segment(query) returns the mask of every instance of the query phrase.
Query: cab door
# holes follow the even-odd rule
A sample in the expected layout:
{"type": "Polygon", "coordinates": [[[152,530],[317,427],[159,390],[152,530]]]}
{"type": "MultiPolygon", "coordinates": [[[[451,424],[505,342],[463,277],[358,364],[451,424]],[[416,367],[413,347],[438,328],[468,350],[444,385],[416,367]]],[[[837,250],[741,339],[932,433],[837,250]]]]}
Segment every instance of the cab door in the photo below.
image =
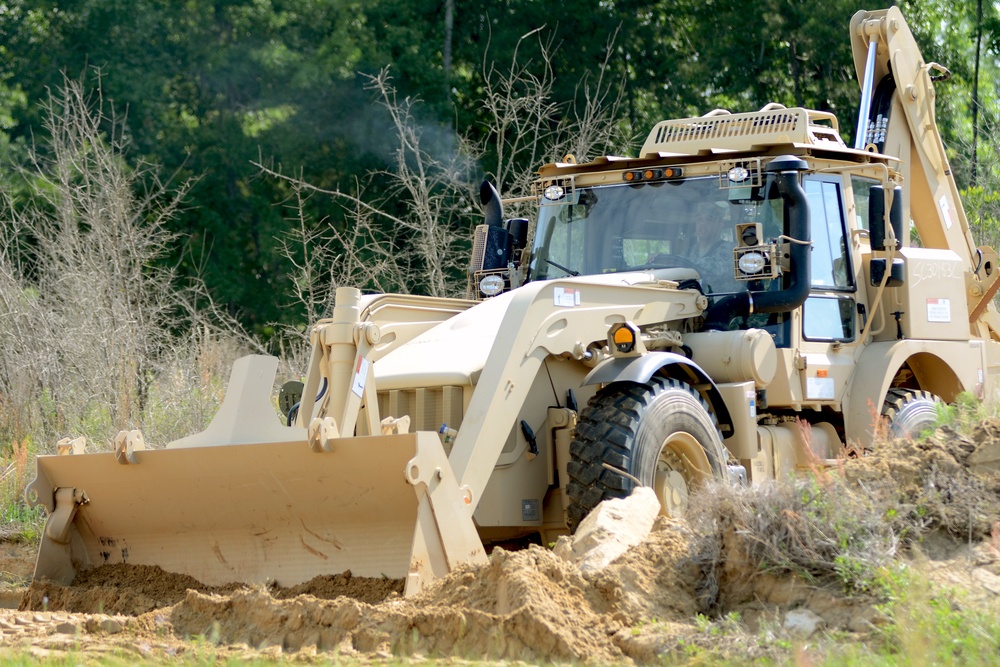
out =
{"type": "Polygon", "coordinates": [[[857,287],[847,227],[843,181],[839,175],[806,175],[802,181],[809,203],[812,244],[810,260],[810,294],[800,311],[800,325],[794,334],[798,339],[795,365],[800,375],[803,405],[819,409],[828,406],[838,412],[854,367],[855,347],[847,344],[854,342],[858,334],[857,287]]]}

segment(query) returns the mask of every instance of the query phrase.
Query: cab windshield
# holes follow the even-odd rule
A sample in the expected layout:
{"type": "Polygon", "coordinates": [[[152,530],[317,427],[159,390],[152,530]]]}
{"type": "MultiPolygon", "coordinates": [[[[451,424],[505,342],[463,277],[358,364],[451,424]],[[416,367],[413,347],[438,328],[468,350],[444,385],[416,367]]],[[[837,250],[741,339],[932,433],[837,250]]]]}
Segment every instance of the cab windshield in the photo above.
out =
{"type": "Polygon", "coordinates": [[[569,276],[670,268],[691,268],[698,272],[704,294],[721,294],[765,288],[768,281],[741,282],[734,279],[735,224],[761,222],[764,239],[771,240],[784,233],[784,204],[775,186],[721,188],[718,176],[640,184],[626,184],[578,188],[556,201],[541,197],[530,267],[529,280],[541,280],[569,276]]]}

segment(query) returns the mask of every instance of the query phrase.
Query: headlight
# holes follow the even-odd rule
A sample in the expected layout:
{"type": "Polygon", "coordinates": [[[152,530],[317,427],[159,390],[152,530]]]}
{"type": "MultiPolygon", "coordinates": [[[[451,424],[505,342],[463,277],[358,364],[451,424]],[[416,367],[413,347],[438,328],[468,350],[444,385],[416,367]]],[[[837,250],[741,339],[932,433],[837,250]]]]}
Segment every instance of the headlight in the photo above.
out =
{"type": "Polygon", "coordinates": [[[486,296],[493,296],[502,292],[504,285],[504,280],[501,276],[494,274],[483,277],[479,284],[479,289],[482,294],[486,296]]]}
{"type": "Polygon", "coordinates": [[[740,256],[738,260],[738,267],[741,273],[748,275],[760,273],[764,269],[767,264],[767,258],[763,253],[757,252],[749,252],[740,256]]]}
{"type": "Polygon", "coordinates": [[[743,182],[750,176],[750,172],[745,168],[741,166],[737,166],[730,169],[727,174],[729,182],[738,183],[743,182]]]}
{"type": "Polygon", "coordinates": [[[562,186],[558,185],[549,185],[543,192],[543,196],[550,201],[557,201],[563,198],[565,192],[562,186]]]}

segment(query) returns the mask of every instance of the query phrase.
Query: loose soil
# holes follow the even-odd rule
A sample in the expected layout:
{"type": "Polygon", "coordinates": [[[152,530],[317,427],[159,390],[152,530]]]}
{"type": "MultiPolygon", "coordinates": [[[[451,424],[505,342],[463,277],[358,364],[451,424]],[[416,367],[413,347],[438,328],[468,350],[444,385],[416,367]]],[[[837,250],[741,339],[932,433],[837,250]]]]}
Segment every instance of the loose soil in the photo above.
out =
{"type": "MultiPolygon", "coordinates": [[[[32,583],[24,595],[19,606],[21,610],[55,610],[85,613],[106,613],[136,616],[158,609],[174,605],[185,599],[188,590],[194,590],[205,594],[230,595],[244,587],[236,583],[217,587],[207,586],[187,575],[166,572],[157,566],[114,564],[102,566],[80,574],[69,587],[46,581],[32,583]]],[[[400,595],[403,589],[402,580],[355,577],[349,571],[336,575],[316,577],[308,582],[289,588],[272,587],[265,592],[276,599],[282,600],[304,595],[328,599],[344,596],[372,604],[381,602],[391,595],[400,595]]]]}
{"type": "Polygon", "coordinates": [[[844,470],[848,479],[872,487],[889,486],[899,495],[901,508],[912,521],[918,518],[924,529],[936,529],[966,543],[991,538],[998,527],[1000,516],[1000,419],[990,418],[976,425],[969,435],[963,435],[946,425],[924,440],[898,440],[885,443],[867,456],[847,461],[844,470]]]}
{"type": "MultiPolygon", "coordinates": [[[[9,597],[20,595],[19,609],[0,610],[0,646],[29,648],[37,656],[122,654],[127,657],[166,659],[205,651],[206,641],[219,659],[290,659],[352,657],[361,659],[442,657],[515,660],[533,662],[648,663],[701,646],[750,658],[785,650],[762,636],[792,636],[782,626],[790,611],[812,613],[821,628],[845,632],[862,642],[883,619],[873,599],[843,596],[841,589],[817,586],[790,574],[766,576],[755,563],[726,563],[722,576],[709,576],[700,549],[700,541],[685,521],[660,518],[648,538],[599,573],[583,574],[575,565],[536,545],[514,553],[496,548],[485,566],[463,566],[410,599],[401,597],[402,581],[353,577],[349,572],[319,578],[292,588],[207,587],[190,578],[146,566],[105,566],[83,574],[70,587],[41,582],[26,588],[35,550],[29,545],[0,542],[0,580],[9,597]],[[738,632],[707,632],[703,614],[712,615],[717,630],[731,612],[739,612],[738,632]]],[[[1000,421],[990,419],[966,438],[944,430],[925,442],[902,441],[842,466],[847,478],[869,484],[895,480],[911,509],[928,517],[924,537],[911,547],[908,564],[936,583],[969,591],[965,601],[996,609],[1000,599],[1000,481],[989,454],[1000,445],[1000,421]]]]}

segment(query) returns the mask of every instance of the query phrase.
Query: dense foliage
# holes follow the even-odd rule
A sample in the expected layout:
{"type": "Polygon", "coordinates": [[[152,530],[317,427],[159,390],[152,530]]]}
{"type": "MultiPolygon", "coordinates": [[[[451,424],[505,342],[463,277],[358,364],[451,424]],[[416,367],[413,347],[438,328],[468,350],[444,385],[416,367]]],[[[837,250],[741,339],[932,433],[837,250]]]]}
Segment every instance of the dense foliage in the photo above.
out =
{"type": "MultiPolygon", "coordinates": [[[[255,331],[268,334],[273,323],[298,324],[308,315],[294,295],[294,265],[281,241],[291,225],[288,201],[299,202],[291,182],[263,175],[255,161],[300,176],[311,184],[403,210],[411,193],[393,186],[386,173],[398,158],[397,127],[369,80],[388,65],[397,100],[420,100],[407,108],[427,156],[444,162],[470,144],[479,146],[464,177],[471,203],[480,177],[498,177],[501,193],[515,189],[515,177],[558,155],[506,154],[486,97],[495,78],[517,61],[527,74],[551,76],[549,124],[592,96],[598,79],[621,86],[615,136],[642,137],[658,118],[703,113],[717,106],[749,111],[771,101],[834,111],[844,129],[853,127],[858,96],[846,27],[858,5],[852,2],[639,0],[580,3],[567,0],[504,0],[487,4],[462,0],[184,0],[0,0],[0,182],[19,206],[38,194],[14,166],[27,163],[30,149],[45,133],[43,104],[66,78],[84,81],[122,121],[130,164],[153,163],[178,184],[194,178],[180,214],[168,222],[176,237],[165,260],[183,276],[202,276],[215,299],[255,331]]],[[[991,3],[912,1],[901,3],[928,57],[949,66],[956,75],[940,89],[939,112],[962,186],[972,190],[970,218],[989,228],[994,221],[996,168],[994,79],[1000,47],[1000,18],[991,3]]],[[[322,197],[304,198],[306,225],[344,230],[357,208],[322,197]]],[[[412,253],[420,237],[383,216],[377,222],[397,253],[412,253]]],[[[480,214],[472,204],[447,222],[458,237],[466,237],[480,214]]],[[[530,99],[531,89],[508,91],[530,99]]]]}

